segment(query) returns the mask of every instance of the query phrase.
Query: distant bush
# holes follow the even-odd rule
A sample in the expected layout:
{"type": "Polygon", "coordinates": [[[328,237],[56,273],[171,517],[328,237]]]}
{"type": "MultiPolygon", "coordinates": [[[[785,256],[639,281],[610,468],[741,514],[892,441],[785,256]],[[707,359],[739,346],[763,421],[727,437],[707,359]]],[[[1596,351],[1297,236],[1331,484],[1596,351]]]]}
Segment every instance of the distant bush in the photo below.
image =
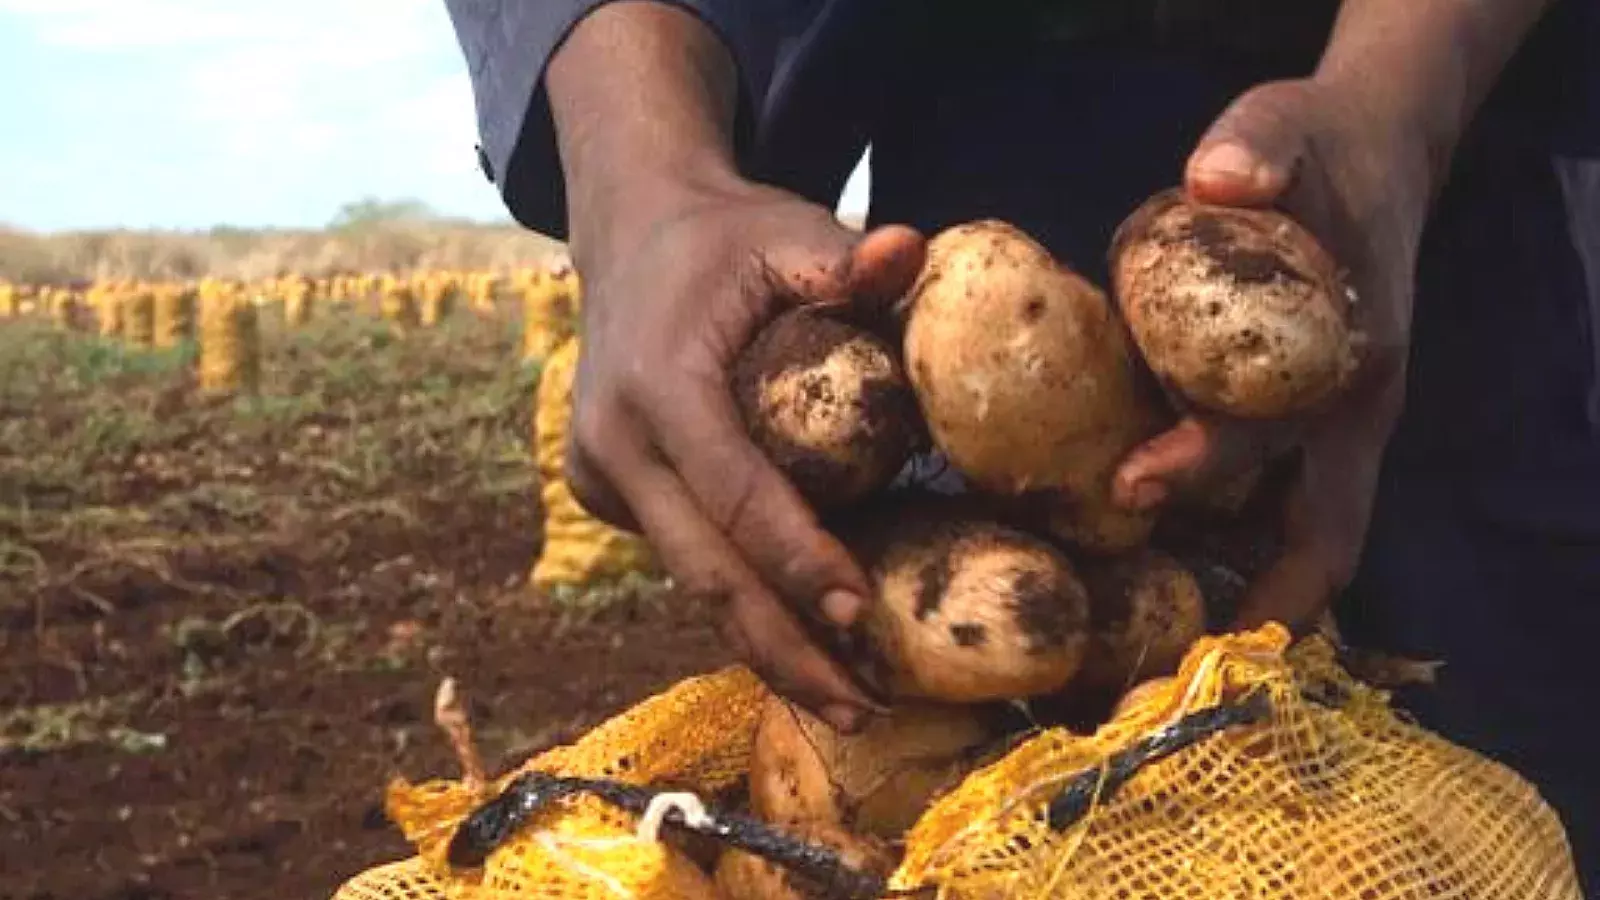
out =
{"type": "Polygon", "coordinates": [[[290,270],[313,276],[337,272],[403,270],[426,268],[462,270],[505,269],[542,259],[559,249],[559,242],[511,224],[485,224],[442,217],[418,201],[366,198],[343,205],[325,230],[251,229],[222,225],[201,231],[145,231],[107,230],[41,233],[0,225],[0,279],[30,283],[58,283],[104,278],[187,279],[206,274],[256,280],[290,270]]]}

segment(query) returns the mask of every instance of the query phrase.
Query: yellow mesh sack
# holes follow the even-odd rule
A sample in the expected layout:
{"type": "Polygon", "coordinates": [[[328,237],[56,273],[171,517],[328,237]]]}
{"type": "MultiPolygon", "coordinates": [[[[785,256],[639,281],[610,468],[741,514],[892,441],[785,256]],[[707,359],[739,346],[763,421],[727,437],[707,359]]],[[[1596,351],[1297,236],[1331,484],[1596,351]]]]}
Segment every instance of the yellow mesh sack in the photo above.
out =
{"type": "MultiPolygon", "coordinates": [[[[1119,900],[1581,900],[1563,827],[1532,786],[1507,769],[1406,722],[1389,707],[1386,695],[1355,682],[1338,667],[1331,645],[1316,638],[1287,653],[1288,632],[1274,625],[1254,633],[1201,640],[1170,684],[1146,694],[1091,737],[1055,729],[1042,731],[935,803],[907,835],[904,861],[884,887],[887,895],[943,898],[1115,898],[1119,900]]],[[[446,844],[477,803],[510,783],[504,780],[477,795],[449,782],[391,789],[389,810],[419,850],[420,858],[368,871],[345,885],[336,900],[564,900],[595,897],[710,898],[711,894],[664,845],[650,846],[633,835],[636,819],[590,798],[546,809],[490,855],[482,872],[444,866],[446,844]]],[[[526,769],[710,792],[734,782],[747,760],[762,689],[744,670],[731,669],[707,678],[691,679],[614,720],[578,743],[531,760],[526,769]]]]}
{"type": "Polygon", "coordinates": [[[436,279],[425,282],[420,290],[419,307],[419,323],[425,327],[436,327],[453,313],[458,295],[455,287],[446,281],[436,279]]]}
{"type": "Polygon", "coordinates": [[[155,295],[151,290],[142,289],[127,297],[123,302],[123,338],[129,345],[139,348],[149,348],[154,346],[155,328],[155,295]]]}
{"type": "Polygon", "coordinates": [[[419,319],[419,313],[415,293],[410,287],[401,285],[384,288],[380,297],[379,310],[381,318],[390,324],[391,329],[398,333],[403,333],[417,326],[419,319]]]}
{"type": "Polygon", "coordinates": [[[194,320],[196,313],[196,293],[192,290],[170,285],[161,288],[154,296],[153,343],[157,348],[173,348],[191,339],[194,332],[194,320]]]}
{"type": "Polygon", "coordinates": [[[580,300],[576,275],[563,278],[547,273],[540,273],[523,287],[523,317],[522,358],[527,361],[546,359],[575,333],[580,300]]]}
{"type": "Polygon", "coordinates": [[[261,371],[259,323],[257,309],[253,303],[233,292],[222,290],[204,292],[200,298],[199,349],[197,364],[199,387],[206,392],[254,392],[258,389],[261,371]]]}
{"type": "Polygon", "coordinates": [[[714,674],[688,679],[601,725],[576,743],[547,751],[476,794],[458,781],[436,781],[415,785],[399,780],[389,785],[387,811],[418,849],[417,857],[369,870],[341,886],[335,900],[576,900],[630,898],[657,900],[710,897],[710,878],[667,844],[639,837],[632,817],[593,799],[583,799],[547,810],[490,856],[481,870],[452,870],[443,860],[452,836],[474,807],[526,771],[609,779],[633,785],[665,784],[706,795],[735,785],[746,772],[765,689],[754,675],[738,666],[714,674]]]}
{"type": "Polygon", "coordinates": [[[110,290],[100,296],[96,309],[97,317],[97,328],[100,335],[107,338],[120,337],[124,330],[124,295],[121,291],[110,290]]]}
{"type": "Polygon", "coordinates": [[[308,282],[300,282],[292,285],[283,295],[283,313],[286,326],[293,327],[302,327],[310,323],[315,316],[317,296],[308,282]]]}
{"type": "Polygon", "coordinates": [[[575,498],[565,478],[564,460],[571,419],[572,389],[579,352],[579,339],[571,336],[546,359],[537,391],[534,422],[536,463],[541,480],[541,496],[544,513],[544,537],[530,580],[534,587],[544,592],[561,587],[583,588],[655,571],[655,564],[647,544],[639,536],[614,528],[588,514],[575,498]]]}
{"type": "Polygon", "coordinates": [[[1405,721],[1389,706],[1386,695],[1352,680],[1336,663],[1332,645],[1315,638],[1287,654],[1288,632],[1272,625],[1256,633],[1203,640],[1189,653],[1177,678],[1142,699],[1091,737],[1046,730],[930,807],[908,836],[906,857],[890,884],[897,889],[936,884],[938,898],[1108,898],[1178,900],[1229,898],[1357,900],[1580,900],[1570,849],[1558,818],[1530,784],[1508,769],[1405,721]],[[1231,726],[1143,765],[1123,783],[1117,770],[1178,722],[1254,705],[1263,711],[1256,723],[1231,726]],[[1063,789],[1076,783],[1075,805],[1062,802],[1063,789]]]}

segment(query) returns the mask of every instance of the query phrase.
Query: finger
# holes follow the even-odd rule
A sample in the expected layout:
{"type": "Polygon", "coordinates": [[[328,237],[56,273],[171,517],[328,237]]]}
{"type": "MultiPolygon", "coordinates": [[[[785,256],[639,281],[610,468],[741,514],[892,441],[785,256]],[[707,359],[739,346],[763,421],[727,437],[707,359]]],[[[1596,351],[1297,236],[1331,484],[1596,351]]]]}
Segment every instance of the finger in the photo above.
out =
{"type": "Polygon", "coordinates": [[[1288,549],[1276,562],[1254,580],[1242,600],[1234,626],[1234,630],[1253,630],[1269,622],[1281,623],[1296,635],[1303,635],[1313,627],[1342,585],[1332,570],[1333,563],[1315,548],[1303,545],[1288,549]]]}
{"type": "Polygon", "coordinates": [[[1319,422],[1308,436],[1299,477],[1286,499],[1284,514],[1284,551],[1278,560],[1252,584],[1240,606],[1239,626],[1253,628],[1269,620],[1281,621],[1299,634],[1312,627],[1338,591],[1342,590],[1354,575],[1369,524],[1387,438],[1398,415],[1404,378],[1397,378],[1369,397],[1369,402],[1348,406],[1338,415],[1319,422]]]}
{"type": "Polygon", "coordinates": [[[1238,475],[1268,458],[1277,448],[1287,442],[1285,426],[1276,423],[1238,422],[1211,416],[1190,415],[1182,419],[1172,428],[1136,447],[1117,468],[1112,481],[1112,501],[1125,509],[1144,511],[1160,506],[1176,493],[1208,486],[1238,475]]]}
{"type": "Polygon", "coordinates": [[[653,550],[686,594],[719,602],[723,606],[734,642],[752,667],[775,691],[796,701],[843,730],[856,729],[875,705],[841,668],[815,645],[797,619],[743,562],[714,524],[702,514],[678,477],[629,443],[608,450],[604,464],[649,536],[653,550]]]}
{"type": "Polygon", "coordinates": [[[1191,196],[1200,201],[1222,205],[1255,206],[1273,204],[1288,190],[1308,149],[1308,132],[1304,120],[1303,93],[1287,83],[1263,85],[1241,96],[1223,112],[1204,135],[1186,164],[1185,185],[1191,196]]]}
{"type": "Polygon", "coordinates": [[[799,613],[812,619],[823,618],[842,628],[854,624],[871,593],[869,581],[844,546],[821,527],[814,512],[788,480],[747,437],[725,385],[707,372],[673,384],[670,397],[660,396],[641,412],[651,424],[651,437],[706,518],[731,541],[762,578],[799,613]]]}
{"type": "Polygon", "coordinates": [[[617,403],[606,396],[594,396],[590,385],[587,353],[580,353],[571,396],[572,420],[568,433],[563,464],[564,476],[573,498],[590,515],[610,525],[637,533],[641,528],[628,506],[599,466],[589,448],[601,448],[628,441],[640,442],[640,438],[625,426],[626,420],[617,414],[617,403]]]}
{"type": "Polygon", "coordinates": [[[641,527],[624,500],[583,450],[575,437],[569,438],[564,467],[565,480],[574,498],[582,509],[591,516],[612,526],[637,533],[641,527]]]}
{"type": "Polygon", "coordinates": [[[831,221],[823,223],[819,233],[799,235],[799,239],[773,248],[764,255],[763,266],[770,288],[780,297],[799,303],[838,306],[860,303],[868,310],[884,309],[909,291],[923,265],[926,241],[917,230],[901,225],[881,226],[861,237],[831,221]]]}
{"type": "Polygon", "coordinates": [[[856,298],[874,303],[894,303],[907,293],[918,276],[925,261],[926,241],[919,231],[904,225],[890,225],[877,228],[867,234],[853,249],[848,275],[848,290],[856,298]]]}

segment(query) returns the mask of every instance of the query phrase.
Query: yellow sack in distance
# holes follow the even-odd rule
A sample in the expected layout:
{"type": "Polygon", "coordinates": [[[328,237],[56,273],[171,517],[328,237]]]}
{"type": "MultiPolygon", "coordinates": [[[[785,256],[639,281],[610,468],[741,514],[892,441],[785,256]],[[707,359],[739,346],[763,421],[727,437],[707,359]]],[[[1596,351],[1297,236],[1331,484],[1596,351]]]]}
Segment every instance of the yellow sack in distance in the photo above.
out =
{"type": "Polygon", "coordinates": [[[571,336],[546,359],[537,390],[534,421],[536,465],[541,479],[541,497],[544,515],[544,531],[540,554],[531,574],[532,586],[546,592],[559,587],[581,588],[616,581],[628,575],[653,572],[656,567],[648,545],[636,535],[614,528],[588,514],[574,497],[565,479],[564,460],[572,413],[572,389],[579,352],[579,339],[571,336]]]}
{"type": "Polygon", "coordinates": [[[522,358],[526,361],[546,359],[560,346],[575,334],[580,304],[580,290],[577,275],[569,270],[569,275],[559,276],[546,272],[535,273],[522,289],[523,311],[522,358]]]}

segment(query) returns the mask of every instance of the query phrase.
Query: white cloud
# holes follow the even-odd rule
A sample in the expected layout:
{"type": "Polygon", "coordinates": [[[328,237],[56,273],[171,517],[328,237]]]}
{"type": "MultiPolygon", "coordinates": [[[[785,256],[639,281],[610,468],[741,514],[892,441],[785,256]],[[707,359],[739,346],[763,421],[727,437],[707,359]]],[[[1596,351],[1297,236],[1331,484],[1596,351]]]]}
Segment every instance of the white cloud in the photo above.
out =
{"type": "Polygon", "coordinates": [[[446,212],[484,217],[503,216],[498,199],[476,168],[472,148],[476,136],[470,88],[444,5],[438,0],[284,0],[255,4],[194,0],[0,0],[0,26],[21,33],[55,72],[28,72],[37,86],[39,122],[24,122],[31,140],[0,148],[0,158],[48,176],[63,169],[43,157],[71,156],[74,171],[117,172],[134,183],[92,194],[81,177],[56,186],[31,185],[23,197],[84,193],[29,216],[56,225],[63,209],[96,209],[92,221],[67,224],[164,224],[169,210],[243,224],[318,224],[347,199],[366,193],[419,197],[446,212]],[[149,208],[111,208],[141,194],[138,182],[148,182],[149,208]]]}

